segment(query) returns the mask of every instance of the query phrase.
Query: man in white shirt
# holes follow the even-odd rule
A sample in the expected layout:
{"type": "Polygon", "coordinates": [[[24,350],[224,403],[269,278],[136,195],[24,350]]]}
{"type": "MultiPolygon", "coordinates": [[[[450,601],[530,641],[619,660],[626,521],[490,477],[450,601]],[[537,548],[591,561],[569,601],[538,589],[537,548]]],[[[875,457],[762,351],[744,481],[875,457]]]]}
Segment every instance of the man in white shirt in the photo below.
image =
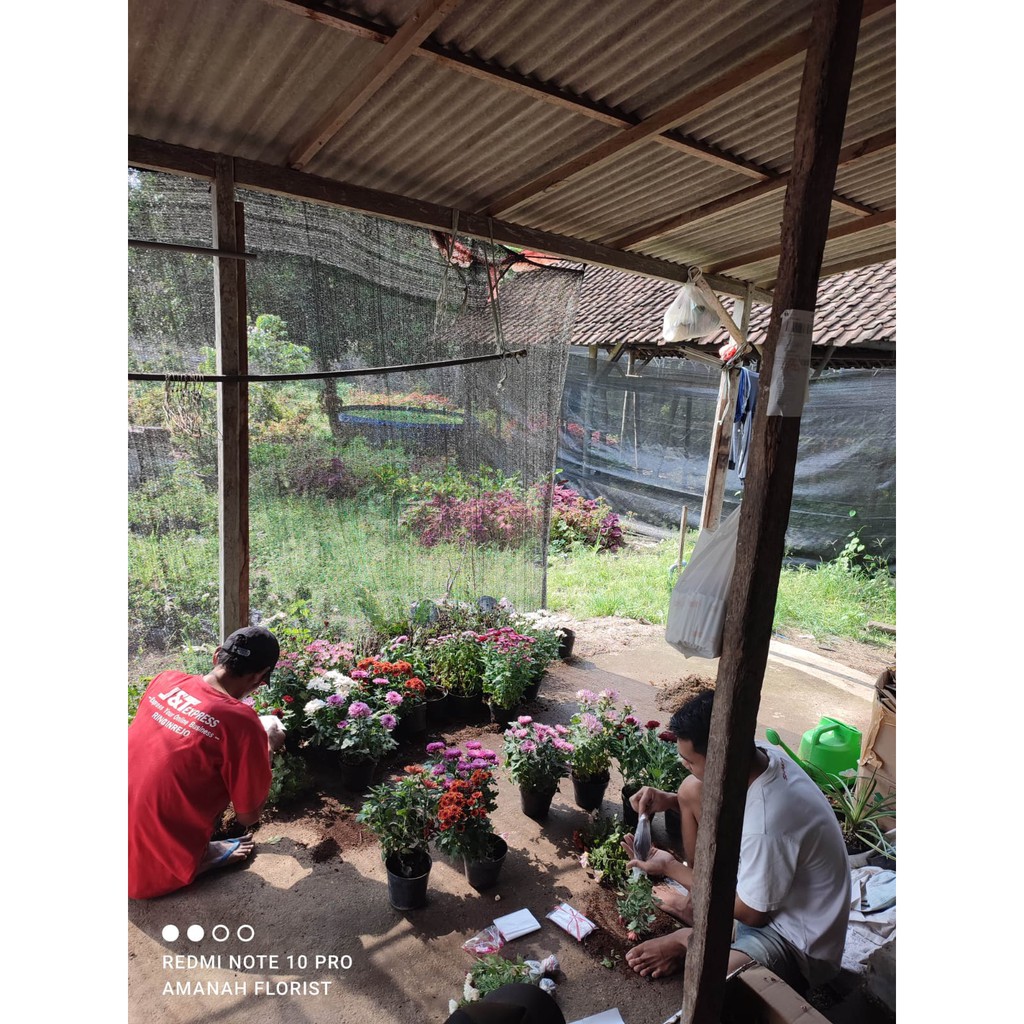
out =
{"type": "MultiPolygon", "coordinates": [[[[829,981],[840,969],[849,917],[850,887],[849,865],[843,837],[834,812],[819,788],[798,765],[775,748],[753,745],[742,831],[734,913],[737,927],[728,966],[729,973],[754,960],[773,971],[799,992],[829,981]]],[[[678,810],[681,816],[685,863],[666,851],[652,851],[646,861],[630,861],[650,875],[672,879],[689,891],[693,886],[693,861],[700,818],[700,790],[705,771],[714,691],[705,691],[688,701],[672,717],[669,728],[676,736],[679,756],[691,774],[675,794],[646,787],[632,797],[633,807],[649,816],[660,810],[678,810]]],[[[638,944],[626,956],[628,964],[642,976],[662,977],[681,968],[693,928],[683,926],[674,933],[638,944]]],[[[668,912],[692,926],[690,897],[665,884],[655,889],[668,912]]]]}

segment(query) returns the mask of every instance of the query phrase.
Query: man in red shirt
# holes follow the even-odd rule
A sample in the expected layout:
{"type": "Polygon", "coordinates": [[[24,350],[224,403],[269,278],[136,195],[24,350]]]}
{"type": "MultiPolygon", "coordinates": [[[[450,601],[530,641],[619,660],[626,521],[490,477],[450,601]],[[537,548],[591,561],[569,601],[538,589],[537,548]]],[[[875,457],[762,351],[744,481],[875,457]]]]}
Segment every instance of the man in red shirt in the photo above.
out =
{"type": "Polygon", "coordinates": [[[270,750],[267,733],[256,712],[241,700],[269,679],[279,657],[279,642],[266,628],[255,626],[234,631],[216,650],[212,670],[203,677],[175,671],[162,672],[149,684],[128,731],[128,865],[130,898],[152,898],[189,885],[199,873],[246,858],[254,849],[252,834],[215,842],[210,840],[220,817],[230,803],[240,824],[247,829],[258,822],[271,785],[270,750]]]}

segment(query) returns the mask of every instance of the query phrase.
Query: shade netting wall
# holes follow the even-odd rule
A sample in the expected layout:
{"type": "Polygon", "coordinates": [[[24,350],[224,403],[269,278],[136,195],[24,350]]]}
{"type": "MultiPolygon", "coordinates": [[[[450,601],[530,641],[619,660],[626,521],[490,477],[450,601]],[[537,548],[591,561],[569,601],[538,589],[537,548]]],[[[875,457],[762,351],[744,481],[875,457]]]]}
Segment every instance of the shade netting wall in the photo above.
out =
{"type": "MultiPolygon", "coordinates": [[[[666,529],[677,529],[682,505],[689,506],[688,525],[698,527],[721,373],[716,367],[676,358],[659,358],[627,377],[625,360],[610,367],[603,351],[595,366],[588,350],[575,346],[570,355],[563,401],[558,454],[561,478],[590,497],[604,497],[618,513],[632,513],[639,521],[666,529]]],[[[787,556],[790,561],[811,562],[834,557],[846,545],[851,531],[858,530],[868,552],[895,563],[895,370],[846,370],[826,371],[811,383],[802,418],[792,506],[787,534],[787,556]]],[[[734,509],[742,493],[742,483],[734,467],[727,475],[723,509],[734,509]]]]}
{"type": "MultiPolygon", "coordinates": [[[[249,374],[315,374],[442,361],[525,349],[525,356],[478,363],[334,378],[252,382],[249,387],[250,604],[254,615],[266,618],[301,601],[319,617],[355,625],[398,617],[420,600],[506,598],[523,611],[541,606],[545,589],[545,551],[560,399],[581,275],[508,249],[280,197],[240,191],[245,211],[245,248],[259,257],[246,263],[249,374]]],[[[135,651],[216,640],[218,580],[216,384],[134,382],[129,384],[130,638],[135,651]]],[[[214,276],[209,256],[129,249],[129,371],[215,373],[214,276]]],[[[209,185],[176,176],[132,172],[129,179],[129,237],[207,245],[212,243],[209,185]]]]}

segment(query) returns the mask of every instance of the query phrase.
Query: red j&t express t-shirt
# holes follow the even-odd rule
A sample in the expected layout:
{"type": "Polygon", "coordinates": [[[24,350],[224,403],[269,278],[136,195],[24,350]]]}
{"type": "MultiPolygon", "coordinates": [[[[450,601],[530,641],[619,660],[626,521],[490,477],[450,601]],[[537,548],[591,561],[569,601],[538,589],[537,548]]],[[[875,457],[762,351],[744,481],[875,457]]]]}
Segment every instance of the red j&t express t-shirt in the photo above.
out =
{"type": "Polygon", "coordinates": [[[269,792],[271,773],[266,732],[253,708],[205,684],[202,677],[169,670],[155,677],[144,694],[135,717],[128,730],[128,865],[130,898],[150,898],[179,889],[192,881],[204,856],[217,819],[230,802],[239,816],[249,815],[263,803],[269,792]]]}

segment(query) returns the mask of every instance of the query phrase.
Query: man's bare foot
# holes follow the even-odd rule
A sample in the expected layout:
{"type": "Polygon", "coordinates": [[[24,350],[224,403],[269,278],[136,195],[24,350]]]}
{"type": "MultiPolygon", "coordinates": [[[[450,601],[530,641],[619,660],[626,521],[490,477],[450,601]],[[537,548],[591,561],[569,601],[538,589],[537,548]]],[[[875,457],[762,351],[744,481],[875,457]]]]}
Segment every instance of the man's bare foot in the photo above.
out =
{"type": "Polygon", "coordinates": [[[242,861],[252,854],[254,847],[254,843],[252,835],[248,833],[235,839],[212,841],[208,844],[207,852],[198,870],[197,874],[242,861]]]}
{"type": "Polygon", "coordinates": [[[661,884],[653,887],[653,895],[661,901],[660,908],[664,912],[690,926],[693,926],[693,910],[690,895],[673,886],[661,884]]]}
{"type": "Polygon", "coordinates": [[[691,931],[689,928],[683,928],[671,934],[648,940],[631,949],[626,955],[627,964],[636,972],[645,977],[659,978],[673,974],[682,968],[691,931]]]}

